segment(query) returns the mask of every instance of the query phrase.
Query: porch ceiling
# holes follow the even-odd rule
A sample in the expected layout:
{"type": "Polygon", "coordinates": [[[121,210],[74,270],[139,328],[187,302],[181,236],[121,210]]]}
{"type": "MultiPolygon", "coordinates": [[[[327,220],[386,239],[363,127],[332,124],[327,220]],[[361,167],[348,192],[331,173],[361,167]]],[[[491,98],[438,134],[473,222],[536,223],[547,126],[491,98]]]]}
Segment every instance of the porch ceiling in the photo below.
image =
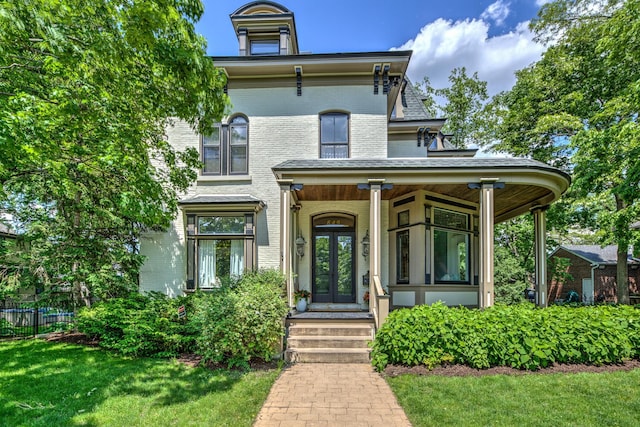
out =
{"type": "Polygon", "coordinates": [[[358,184],[365,184],[372,180],[380,180],[392,185],[392,189],[382,190],[382,198],[388,201],[419,190],[426,191],[437,197],[465,203],[477,208],[480,196],[478,189],[470,189],[467,185],[488,178],[504,184],[504,188],[495,189],[495,221],[500,222],[527,212],[537,206],[545,206],[557,200],[569,186],[570,178],[566,173],[542,163],[524,159],[465,158],[460,159],[429,158],[425,159],[400,159],[358,160],[351,159],[329,160],[296,160],[285,162],[272,168],[276,178],[296,184],[302,184],[302,188],[295,191],[298,201],[369,200],[370,191],[358,189],[358,184]]]}
{"type": "MultiPolygon", "coordinates": [[[[521,214],[536,206],[548,204],[548,200],[554,198],[553,193],[543,188],[530,185],[512,184],[496,191],[495,202],[495,220],[499,222],[521,214]]],[[[467,202],[470,206],[477,207],[479,202],[479,194],[478,190],[468,188],[466,184],[425,184],[421,185],[394,185],[392,189],[382,191],[382,200],[396,199],[406,194],[421,190],[450,199],[467,202]]],[[[356,185],[318,185],[310,184],[304,185],[302,189],[295,191],[298,201],[343,201],[347,200],[356,201],[369,200],[370,194],[368,190],[359,190],[356,185]]]]}

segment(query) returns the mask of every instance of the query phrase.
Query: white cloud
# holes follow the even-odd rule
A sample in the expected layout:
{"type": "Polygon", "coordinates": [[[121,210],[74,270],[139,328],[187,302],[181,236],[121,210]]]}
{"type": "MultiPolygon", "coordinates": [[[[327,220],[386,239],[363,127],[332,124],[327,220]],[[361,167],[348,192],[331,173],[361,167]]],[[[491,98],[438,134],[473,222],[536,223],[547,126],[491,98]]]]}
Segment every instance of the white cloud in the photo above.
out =
{"type": "Polygon", "coordinates": [[[412,81],[419,82],[424,76],[428,76],[434,89],[449,86],[447,78],[453,68],[465,66],[469,76],[477,71],[480,79],[487,81],[489,94],[494,95],[501,91],[510,89],[515,82],[514,72],[525,67],[538,60],[544,50],[543,46],[533,41],[533,36],[528,27],[528,22],[520,23],[512,32],[492,37],[488,36],[489,24],[483,20],[474,19],[454,22],[442,19],[438,19],[422,28],[416,37],[396,49],[400,50],[411,49],[413,53],[407,74],[412,81]]]}
{"type": "Polygon", "coordinates": [[[509,9],[510,3],[505,3],[501,0],[498,0],[487,7],[483,12],[480,17],[484,20],[493,20],[497,26],[501,26],[509,14],[510,10],[509,9]]]}
{"type": "Polygon", "coordinates": [[[536,0],[536,5],[540,7],[541,6],[547,3],[549,3],[554,0],[536,0]]]}

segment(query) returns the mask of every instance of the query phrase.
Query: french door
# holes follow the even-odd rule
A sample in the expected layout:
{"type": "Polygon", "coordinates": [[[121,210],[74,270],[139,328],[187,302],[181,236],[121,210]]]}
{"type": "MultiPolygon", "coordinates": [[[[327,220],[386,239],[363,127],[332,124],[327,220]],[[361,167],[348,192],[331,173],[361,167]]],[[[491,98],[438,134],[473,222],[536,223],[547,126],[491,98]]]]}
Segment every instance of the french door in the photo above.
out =
{"type": "Polygon", "coordinates": [[[336,303],[351,303],[355,302],[354,244],[355,240],[355,232],[342,229],[314,229],[313,244],[313,274],[312,297],[313,302],[336,303]]]}

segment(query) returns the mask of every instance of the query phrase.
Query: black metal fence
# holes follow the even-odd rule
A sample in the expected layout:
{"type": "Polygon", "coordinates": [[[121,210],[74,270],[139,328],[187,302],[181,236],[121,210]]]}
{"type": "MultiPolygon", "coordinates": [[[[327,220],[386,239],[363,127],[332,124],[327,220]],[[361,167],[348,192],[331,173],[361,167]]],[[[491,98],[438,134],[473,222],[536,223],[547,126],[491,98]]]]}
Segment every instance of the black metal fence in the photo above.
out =
{"type": "Polygon", "coordinates": [[[72,306],[64,304],[59,304],[55,307],[48,304],[35,302],[18,302],[0,301],[0,338],[30,337],[48,333],[68,330],[73,328],[74,320],[74,313],[72,306]]]}

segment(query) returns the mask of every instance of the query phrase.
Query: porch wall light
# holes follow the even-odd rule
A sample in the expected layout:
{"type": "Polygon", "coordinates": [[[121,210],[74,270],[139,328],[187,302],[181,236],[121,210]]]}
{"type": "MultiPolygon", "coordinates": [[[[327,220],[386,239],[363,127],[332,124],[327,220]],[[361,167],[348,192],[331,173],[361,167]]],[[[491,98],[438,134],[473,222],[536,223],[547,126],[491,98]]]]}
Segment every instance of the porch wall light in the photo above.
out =
{"type": "Polygon", "coordinates": [[[295,242],[296,248],[296,252],[299,257],[303,257],[304,256],[305,248],[306,241],[303,236],[299,235],[296,239],[295,242]]]}
{"type": "Polygon", "coordinates": [[[370,244],[369,232],[367,229],[366,233],[361,242],[362,246],[362,254],[365,259],[368,258],[369,254],[370,244]]]}

